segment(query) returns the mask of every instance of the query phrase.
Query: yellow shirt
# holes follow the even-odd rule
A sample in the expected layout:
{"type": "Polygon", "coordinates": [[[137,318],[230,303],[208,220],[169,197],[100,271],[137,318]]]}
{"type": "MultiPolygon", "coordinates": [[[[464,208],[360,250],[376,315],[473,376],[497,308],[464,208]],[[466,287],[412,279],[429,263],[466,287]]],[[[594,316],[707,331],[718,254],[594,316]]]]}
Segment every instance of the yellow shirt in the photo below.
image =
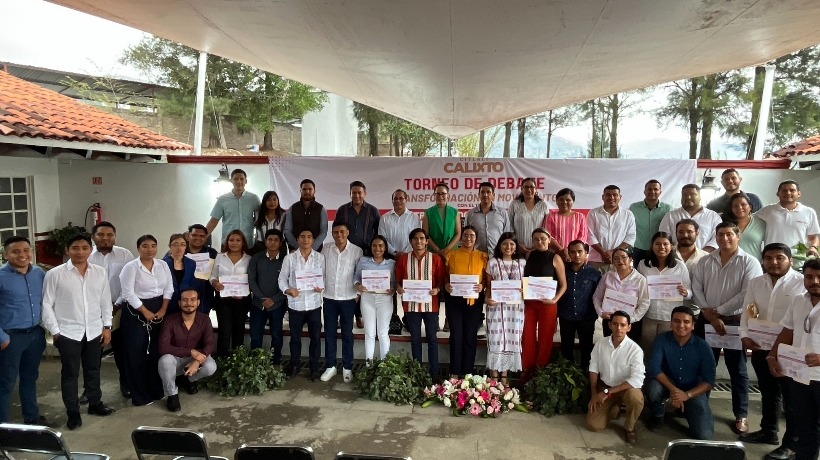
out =
{"type": "Polygon", "coordinates": [[[479,284],[482,283],[488,260],[488,254],[482,251],[476,249],[468,250],[462,247],[450,251],[447,255],[446,262],[448,274],[475,275],[479,275],[479,284]]]}

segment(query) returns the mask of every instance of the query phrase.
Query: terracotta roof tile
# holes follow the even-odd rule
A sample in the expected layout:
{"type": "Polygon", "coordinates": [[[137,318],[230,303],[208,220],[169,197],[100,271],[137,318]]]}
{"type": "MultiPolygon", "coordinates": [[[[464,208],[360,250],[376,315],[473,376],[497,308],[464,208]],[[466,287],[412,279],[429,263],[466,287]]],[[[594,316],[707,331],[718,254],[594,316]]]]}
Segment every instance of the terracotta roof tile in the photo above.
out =
{"type": "Polygon", "coordinates": [[[820,154],[820,136],[813,136],[788,145],[770,154],[770,156],[778,158],[788,158],[797,155],[816,154],[820,154]]]}
{"type": "Polygon", "coordinates": [[[156,133],[141,126],[92,106],[0,71],[0,135],[90,142],[136,148],[174,150],[192,150],[192,146],[156,133]]]}

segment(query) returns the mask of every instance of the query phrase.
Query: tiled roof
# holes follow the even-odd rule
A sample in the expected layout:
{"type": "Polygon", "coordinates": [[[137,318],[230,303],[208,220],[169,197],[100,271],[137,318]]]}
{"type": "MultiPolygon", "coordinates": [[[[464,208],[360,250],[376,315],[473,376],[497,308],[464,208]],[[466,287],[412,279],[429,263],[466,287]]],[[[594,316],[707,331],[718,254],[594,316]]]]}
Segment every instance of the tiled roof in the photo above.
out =
{"type": "Polygon", "coordinates": [[[98,143],[133,148],[175,150],[192,150],[191,146],[170,138],[163,136],[115,115],[13,76],[0,70],[0,135],[98,143]]]}
{"type": "Polygon", "coordinates": [[[813,136],[788,145],[770,154],[772,157],[781,158],[788,158],[795,155],[818,154],[820,153],[820,136],[813,136]]]}

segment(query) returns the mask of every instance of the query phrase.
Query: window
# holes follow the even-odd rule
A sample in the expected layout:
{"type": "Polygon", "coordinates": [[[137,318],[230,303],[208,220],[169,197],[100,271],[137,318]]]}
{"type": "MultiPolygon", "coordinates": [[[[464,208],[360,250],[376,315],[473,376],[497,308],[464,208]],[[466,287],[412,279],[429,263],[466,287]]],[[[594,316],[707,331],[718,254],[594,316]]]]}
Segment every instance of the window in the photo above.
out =
{"type": "Polygon", "coordinates": [[[30,192],[31,188],[30,179],[22,177],[0,177],[0,244],[8,238],[12,236],[23,236],[31,240],[33,237],[31,230],[31,199],[30,192]]]}

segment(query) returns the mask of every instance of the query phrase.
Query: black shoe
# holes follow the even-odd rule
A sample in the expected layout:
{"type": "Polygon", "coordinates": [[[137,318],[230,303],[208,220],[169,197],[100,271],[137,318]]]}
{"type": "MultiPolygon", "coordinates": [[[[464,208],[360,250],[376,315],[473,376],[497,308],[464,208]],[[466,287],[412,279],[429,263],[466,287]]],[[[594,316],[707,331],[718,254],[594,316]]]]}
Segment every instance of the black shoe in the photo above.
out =
{"type": "Polygon", "coordinates": [[[101,401],[93,405],[89,405],[88,409],[88,413],[94,415],[103,416],[107,416],[115,412],[116,410],[106,405],[104,402],[101,401]]]}
{"type": "Polygon", "coordinates": [[[82,419],[79,413],[77,414],[69,414],[68,416],[67,427],[69,430],[73,430],[78,428],[83,425],[82,424],[82,419]]]}
{"type": "Polygon", "coordinates": [[[310,380],[313,382],[320,379],[320,374],[317,369],[313,371],[311,371],[310,376],[310,380]]]}
{"type": "Polygon", "coordinates": [[[647,420],[646,425],[649,430],[656,433],[660,431],[663,427],[663,423],[664,421],[663,417],[652,417],[647,420]]]}
{"type": "Polygon", "coordinates": [[[198,382],[189,382],[188,388],[186,390],[189,395],[193,395],[198,393],[199,389],[198,386],[198,382]]]}
{"type": "Polygon", "coordinates": [[[81,405],[85,405],[89,403],[89,401],[86,393],[84,392],[83,392],[80,397],[79,400],[79,404],[81,405]]]}
{"type": "Polygon", "coordinates": [[[121,385],[120,388],[121,395],[125,398],[131,398],[131,394],[126,387],[121,385]]]}
{"type": "Polygon", "coordinates": [[[40,415],[38,418],[32,421],[24,421],[24,424],[28,425],[47,426],[45,427],[55,428],[59,426],[55,423],[49,420],[44,416],[40,415]]]}
{"type": "Polygon", "coordinates": [[[759,431],[746,433],[740,435],[739,440],[743,442],[775,445],[779,445],[779,438],[777,434],[770,431],[760,430],[759,431]]]}
{"type": "Polygon", "coordinates": [[[781,446],[776,449],[770,452],[764,456],[764,460],[792,460],[796,457],[795,453],[784,446],[781,446]]]}
{"type": "Polygon", "coordinates": [[[167,397],[167,409],[172,412],[176,412],[181,410],[181,406],[178,395],[172,395],[167,397]]]}
{"type": "Polygon", "coordinates": [[[176,377],[175,382],[176,386],[179,388],[187,389],[190,385],[190,381],[187,376],[183,375],[176,377]]]}

